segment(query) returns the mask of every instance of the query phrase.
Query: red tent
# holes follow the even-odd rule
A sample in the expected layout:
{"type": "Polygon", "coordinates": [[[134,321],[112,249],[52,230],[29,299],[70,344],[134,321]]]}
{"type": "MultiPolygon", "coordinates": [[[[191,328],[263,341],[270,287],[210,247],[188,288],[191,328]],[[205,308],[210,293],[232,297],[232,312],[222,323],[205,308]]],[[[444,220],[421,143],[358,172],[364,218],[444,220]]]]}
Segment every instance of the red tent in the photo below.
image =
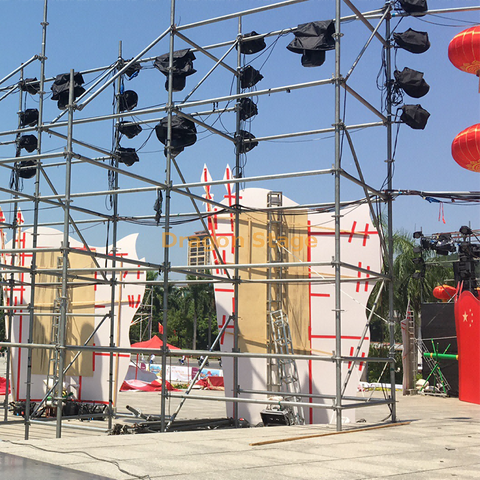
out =
{"type": "MultiPolygon", "coordinates": [[[[0,395],[5,395],[6,393],[6,378],[2,377],[0,377],[0,395]]],[[[9,384],[9,394],[11,391],[10,385],[9,384]]]]}
{"type": "MultiPolygon", "coordinates": [[[[133,348],[138,348],[155,349],[159,354],[158,350],[163,346],[163,342],[158,336],[154,335],[151,339],[142,342],[138,342],[130,345],[133,348]]],[[[136,370],[135,371],[135,381],[137,378],[137,371],[139,367],[139,361],[138,363],[139,354],[136,355],[137,361],[133,363],[135,363],[136,370]]],[[[173,345],[167,344],[168,348],[171,350],[179,350],[179,348],[173,345]]]]}
{"type": "MultiPolygon", "coordinates": [[[[158,336],[154,335],[151,339],[147,340],[148,341],[139,342],[132,344],[131,345],[132,348],[138,348],[159,349],[163,346],[163,342],[158,336]]],[[[178,350],[179,348],[175,346],[168,344],[167,343],[167,347],[171,350],[178,350]]]]}
{"type": "MultiPolygon", "coordinates": [[[[148,391],[146,392],[155,391],[161,391],[162,387],[162,380],[154,380],[153,382],[149,383],[137,380],[128,380],[124,381],[120,390],[122,392],[131,390],[148,391]]],[[[170,382],[166,381],[166,387],[168,391],[181,391],[173,387],[170,382]]]]}

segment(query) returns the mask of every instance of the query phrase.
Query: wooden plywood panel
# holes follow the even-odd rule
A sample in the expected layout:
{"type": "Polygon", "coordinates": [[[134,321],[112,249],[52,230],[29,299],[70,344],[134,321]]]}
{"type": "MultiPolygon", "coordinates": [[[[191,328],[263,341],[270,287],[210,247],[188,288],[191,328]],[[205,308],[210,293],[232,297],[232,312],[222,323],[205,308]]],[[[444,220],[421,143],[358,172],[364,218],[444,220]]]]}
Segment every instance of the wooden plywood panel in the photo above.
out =
{"type": "MultiPolygon", "coordinates": [[[[291,330],[293,347],[295,353],[300,354],[310,354],[310,341],[309,336],[310,318],[309,295],[309,287],[307,283],[290,283],[285,286],[284,305],[283,309],[287,313],[291,330]]],[[[287,258],[288,262],[308,262],[308,248],[307,244],[308,238],[307,212],[297,212],[295,215],[285,215],[286,225],[288,230],[289,248],[289,252],[287,258]]],[[[288,269],[287,278],[291,279],[308,277],[308,267],[291,267],[288,269]]]]}
{"type": "MultiPolygon", "coordinates": [[[[266,284],[239,284],[239,347],[242,352],[266,353],[266,312],[267,290],[266,284]]],[[[239,250],[240,263],[266,263],[266,247],[256,245],[261,243],[260,239],[266,239],[267,214],[261,212],[244,214],[240,218],[240,236],[244,244],[239,250]]],[[[264,279],[268,276],[266,269],[251,268],[246,271],[240,272],[240,278],[257,279],[264,279]]]]}
{"type": "MultiPolygon", "coordinates": [[[[239,347],[243,352],[267,353],[267,284],[239,284],[239,347]]],[[[283,310],[287,313],[291,329],[293,346],[295,353],[304,354],[310,354],[309,328],[310,324],[309,303],[309,291],[308,284],[283,284],[284,293],[283,310]]],[[[240,219],[240,236],[244,245],[240,248],[240,263],[267,263],[267,214],[262,212],[243,214],[240,219]]],[[[306,262],[308,258],[308,251],[307,242],[308,238],[307,217],[307,212],[299,212],[284,216],[286,238],[276,240],[284,247],[286,262],[306,262]]],[[[267,268],[251,268],[240,273],[240,278],[257,279],[267,279],[267,268]]],[[[308,267],[290,267],[285,277],[291,279],[308,277],[308,267]]]]}
{"type": "MultiPolygon", "coordinates": [[[[86,280],[73,280],[74,285],[68,287],[68,313],[79,314],[93,314],[95,310],[95,292],[94,285],[82,285],[86,280]]],[[[56,276],[40,273],[37,277],[37,284],[48,283],[56,283],[56,285],[44,286],[38,285],[36,289],[35,302],[35,310],[39,313],[52,313],[55,308],[55,303],[61,292],[61,279],[56,276]]],[[[67,316],[66,345],[83,345],[94,330],[94,317],[73,316],[67,316]]],[[[52,343],[52,337],[53,321],[52,316],[34,315],[33,343],[52,343]]],[[[66,374],[70,376],[93,376],[93,356],[91,352],[83,352],[76,360],[66,374]]],[[[50,352],[46,350],[35,349],[32,355],[32,373],[46,375],[48,371],[49,356],[50,352]]],[[[59,268],[58,259],[62,257],[56,252],[39,252],[37,256],[37,265],[39,269],[46,268],[59,268]]],[[[69,258],[70,268],[94,268],[93,260],[88,256],[70,253],[69,258]]],[[[71,351],[66,353],[66,366],[72,361],[76,353],[71,351]]],[[[93,345],[93,339],[88,344],[93,345]]]]}

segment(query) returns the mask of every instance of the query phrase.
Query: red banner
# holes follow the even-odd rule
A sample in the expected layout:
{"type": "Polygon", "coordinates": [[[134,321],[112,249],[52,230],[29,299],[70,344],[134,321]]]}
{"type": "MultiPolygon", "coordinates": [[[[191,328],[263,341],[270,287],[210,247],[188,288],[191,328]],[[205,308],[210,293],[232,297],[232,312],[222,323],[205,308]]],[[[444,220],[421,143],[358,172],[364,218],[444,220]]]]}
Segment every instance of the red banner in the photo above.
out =
{"type": "Polygon", "coordinates": [[[455,305],[455,318],[457,335],[459,372],[459,400],[479,404],[480,404],[480,301],[470,291],[463,291],[457,299],[455,305]]]}

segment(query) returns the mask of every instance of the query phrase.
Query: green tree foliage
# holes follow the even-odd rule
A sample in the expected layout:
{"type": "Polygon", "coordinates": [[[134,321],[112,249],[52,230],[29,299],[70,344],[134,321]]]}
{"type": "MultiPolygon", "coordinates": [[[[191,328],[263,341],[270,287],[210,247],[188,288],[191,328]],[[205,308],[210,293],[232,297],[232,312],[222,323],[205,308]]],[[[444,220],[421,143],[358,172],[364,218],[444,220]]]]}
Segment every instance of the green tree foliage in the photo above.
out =
{"type": "MultiPolygon", "coordinates": [[[[394,253],[393,273],[394,279],[393,285],[394,291],[394,311],[398,322],[405,317],[409,305],[417,320],[422,302],[438,302],[433,296],[433,289],[437,286],[446,283],[453,278],[452,256],[439,256],[431,250],[424,251],[422,255],[425,262],[425,274],[423,278],[415,278],[414,274],[418,269],[413,260],[420,255],[414,253],[415,242],[411,234],[404,232],[396,232],[393,237],[394,253]]],[[[388,327],[384,320],[374,316],[371,323],[371,339],[377,342],[388,341],[388,327]]],[[[388,319],[389,302],[388,285],[385,285],[376,307],[376,313],[384,319],[388,319]]],[[[372,308],[379,289],[382,282],[378,282],[369,298],[368,307],[372,308]]],[[[396,330],[396,340],[400,341],[400,329],[398,324],[396,330]]],[[[388,262],[384,258],[384,272],[388,273],[388,262]]]]}
{"type": "MultiPolygon", "coordinates": [[[[167,294],[167,342],[180,348],[207,349],[217,334],[218,330],[216,318],[213,284],[209,283],[195,284],[189,283],[183,286],[177,286],[169,284],[167,294]]],[[[159,334],[159,325],[163,324],[164,287],[160,284],[156,284],[147,288],[144,299],[143,311],[148,313],[145,318],[150,317],[150,310],[152,313],[152,334],[159,334]],[[151,300],[149,290],[153,292],[153,301],[151,300]]],[[[140,324],[137,323],[130,328],[130,338],[132,343],[139,341],[140,337],[140,324]]],[[[144,320],[142,328],[143,333],[142,340],[148,340],[147,320],[144,320]]],[[[149,272],[146,280],[158,280],[158,274],[149,272]]],[[[186,280],[195,280],[195,276],[188,276],[186,280]]]]}
{"type": "MultiPolygon", "coordinates": [[[[5,320],[4,311],[0,311],[0,341],[2,341],[2,342],[6,340],[6,331],[5,320]]],[[[0,288],[0,304],[3,305],[3,290],[4,289],[0,288]]],[[[4,348],[0,348],[0,352],[4,350],[4,348]]]]}

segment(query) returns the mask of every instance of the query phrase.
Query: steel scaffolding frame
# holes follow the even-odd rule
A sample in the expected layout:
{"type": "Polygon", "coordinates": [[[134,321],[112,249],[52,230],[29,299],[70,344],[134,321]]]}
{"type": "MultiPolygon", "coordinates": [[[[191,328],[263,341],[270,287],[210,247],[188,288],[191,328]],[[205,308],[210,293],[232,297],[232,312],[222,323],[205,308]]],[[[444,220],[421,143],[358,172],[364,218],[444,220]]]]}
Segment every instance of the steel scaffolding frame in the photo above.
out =
{"type": "MultiPolygon", "coordinates": [[[[118,352],[141,353],[146,350],[117,347],[114,337],[116,286],[128,283],[116,275],[125,268],[116,266],[117,261],[133,265],[140,270],[161,272],[162,281],[146,281],[146,285],[164,285],[163,346],[161,350],[162,372],[166,372],[168,356],[208,355],[212,352],[187,350],[169,351],[167,346],[168,306],[168,285],[179,282],[170,274],[194,272],[200,278],[186,283],[226,282],[234,284],[234,347],[232,352],[222,352],[222,356],[234,358],[234,397],[217,399],[234,402],[234,420],[238,424],[238,402],[272,404],[269,400],[240,399],[242,391],[238,381],[238,357],[303,359],[334,362],[336,366],[336,395],[297,395],[332,400],[332,405],[297,402],[283,402],[286,406],[333,409],[335,413],[337,431],[342,430],[342,409],[385,404],[390,408],[392,422],[396,422],[394,353],[393,281],[390,275],[364,269],[342,262],[340,248],[341,180],[362,186],[377,229],[381,230],[373,205],[376,200],[386,203],[388,211],[387,233],[381,240],[389,265],[393,264],[392,189],[392,111],[388,100],[385,116],[346,83],[372,41],[377,40],[386,48],[387,76],[391,80],[390,26],[391,16],[403,14],[393,11],[392,1],[386,1],[384,8],[362,14],[350,0],[335,0],[335,72],[332,78],[255,91],[255,97],[332,84],[335,90],[335,113],[332,127],[255,138],[256,142],[333,132],[335,136],[335,163],[328,169],[283,173],[206,182],[186,182],[172,152],[172,115],[182,115],[235,145],[235,172],[240,172],[240,145],[235,136],[227,135],[202,121],[202,116],[221,111],[214,106],[212,110],[187,114],[183,110],[251,97],[253,93],[241,91],[239,73],[242,66],[241,51],[237,49],[236,64],[233,68],[224,61],[226,57],[243,39],[242,20],[245,16],[297,4],[309,0],[289,0],[181,26],[175,24],[175,9],[177,0],[170,0],[170,27],[129,61],[123,60],[121,42],[117,60],[113,65],[86,70],[82,74],[102,72],[99,78],[75,101],[73,89],[73,70],[70,71],[69,101],[66,110],[49,122],[44,122],[45,85],[55,79],[45,78],[48,0],[44,0],[41,54],[33,57],[0,80],[0,101],[15,92],[18,83],[1,86],[18,73],[22,81],[24,69],[35,61],[40,61],[39,121],[37,126],[0,132],[0,139],[35,131],[38,136],[38,150],[36,154],[0,159],[0,168],[11,170],[19,159],[36,161],[35,186],[33,195],[21,192],[18,184],[11,188],[0,187],[0,191],[13,198],[0,200],[0,204],[11,204],[14,213],[12,223],[0,222],[0,227],[12,230],[12,248],[1,252],[10,254],[12,262],[0,264],[4,268],[2,283],[9,287],[12,300],[16,272],[29,273],[31,290],[29,305],[19,308],[28,312],[30,334],[26,343],[12,343],[11,336],[14,307],[1,306],[6,315],[9,337],[0,346],[7,346],[7,392],[9,383],[11,348],[23,348],[28,350],[27,393],[25,416],[25,438],[29,439],[29,426],[37,421],[30,419],[30,398],[32,351],[36,349],[50,349],[58,352],[56,401],[61,404],[66,351],[93,351],[109,353],[109,393],[108,428],[112,429],[113,411],[113,358],[118,352]],[[335,321],[336,353],[331,356],[256,354],[240,352],[238,346],[238,289],[241,282],[280,284],[289,279],[240,280],[240,271],[253,267],[278,268],[323,265],[315,262],[292,262],[257,264],[239,264],[240,183],[324,175],[334,176],[335,258],[327,265],[335,268],[335,321]],[[168,99],[164,106],[134,110],[135,116],[148,118],[134,123],[154,123],[161,119],[148,117],[164,111],[168,117],[165,170],[165,181],[160,181],[137,174],[120,167],[115,147],[111,152],[74,137],[73,132],[75,126],[110,120],[118,121],[127,115],[117,108],[115,113],[76,119],[75,112],[80,112],[108,87],[115,84],[119,95],[120,81],[128,68],[137,62],[146,63],[156,58],[144,56],[162,40],[168,38],[169,43],[168,99]],[[205,202],[233,214],[236,243],[234,264],[227,267],[234,272],[232,279],[208,274],[208,266],[171,266],[169,246],[164,245],[163,263],[145,262],[117,256],[118,224],[127,219],[153,220],[154,216],[123,217],[118,212],[118,195],[158,191],[164,194],[163,234],[168,235],[172,229],[171,217],[196,215],[205,227],[204,216],[195,202],[205,202]],[[341,301],[341,267],[387,281],[389,292],[389,314],[390,350],[388,358],[375,358],[341,355],[342,306],[341,301]],[[110,342],[108,347],[66,344],[65,334],[68,316],[66,292],[75,277],[89,281],[88,273],[100,272],[99,283],[110,285],[110,342]],[[349,129],[386,127],[388,186],[383,192],[366,183],[356,156],[349,129]],[[342,364],[355,361],[390,362],[391,395],[385,400],[371,401],[356,397],[345,397],[342,376],[342,364]],[[46,273],[58,277],[62,291],[59,316],[59,344],[34,344],[32,337],[35,309],[35,291],[38,275],[46,273]],[[173,99],[173,55],[176,37],[193,46],[192,51],[202,53],[216,63],[182,102],[175,103],[173,99]],[[341,52],[342,22],[358,19],[371,31],[371,35],[345,77],[341,72],[341,52]],[[63,259],[60,269],[38,269],[36,263],[36,252],[50,250],[37,247],[38,227],[63,225],[63,244],[59,250],[63,259]],[[76,193],[71,191],[72,168],[80,163],[107,170],[113,177],[113,187],[106,190],[76,193]],[[191,40],[186,33],[189,29],[237,18],[238,29],[234,40],[201,47],[191,40]],[[227,96],[189,101],[190,95],[218,68],[224,68],[236,77],[236,92],[227,96]],[[77,225],[99,221],[111,223],[113,255],[101,254],[90,250],[77,225]],[[342,90],[354,97],[378,117],[379,121],[353,125],[344,125],[341,115],[342,90]],[[27,226],[33,227],[33,246],[29,249],[17,249],[15,238],[18,226],[17,214],[20,204],[33,203],[33,222],[27,226]],[[73,269],[69,267],[69,227],[75,229],[87,249],[82,254],[91,256],[97,268],[73,269]],[[191,192],[191,188],[227,184],[235,185],[235,206],[229,207],[191,192]],[[108,196],[112,198],[113,212],[109,214],[73,205],[74,198],[108,196]],[[344,171],[341,164],[341,141],[343,134],[347,139],[357,168],[358,178],[344,171]],[[63,222],[39,222],[39,204],[51,205],[64,210],[63,222]],[[65,152],[42,153],[42,133],[56,136],[66,142],[65,152]],[[58,194],[48,174],[48,169],[54,166],[65,168],[65,194],[58,194]],[[191,200],[195,212],[172,212],[172,194],[184,195],[191,200]],[[28,252],[32,254],[32,265],[28,268],[15,265],[15,255],[28,252]],[[119,187],[120,177],[139,182],[146,186],[126,188],[119,187]],[[76,145],[90,149],[101,157],[87,156],[74,150],[76,145]],[[229,47],[224,56],[218,57],[209,52],[219,47],[229,47]],[[53,193],[45,196],[39,192],[43,181],[53,193]],[[341,17],[342,2],[355,14],[341,17]],[[182,183],[173,184],[172,167],[177,171],[182,183]],[[99,260],[112,259],[112,267],[100,267],[99,260]],[[73,214],[84,214],[91,218],[74,220],[73,214]],[[385,38],[379,33],[380,27],[385,27],[385,38]],[[56,130],[67,128],[67,135],[56,130]],[[375,28],[370,20],[379,20],[375,28]],[[109,158],[114,162],[101,163],[109,158]],[[60,121],[65,114],[68,120],[60,121]],[[64,161],[54,162],[64,156],[64,161]]],[[[161,405],[161,429],[165,432],[167,424],[166,404],[168,397],[183,397],[166,391],[166,382],[162,382],[161,405]]],[[[295,31],[296,26],[250,38],[265,38],[295,31]]],[[[56,437],[62,437],[62,408],[57,408],[56,437]]],[[[295,282],[323,283],[332,280],[303,278],[295,282]]],[[[229,108],[236,112],[236,135],[240,130],[240,113],[238,108],[229,108]]],[[[325,204],[304,204],[292,208],[309,209],[325,204]]],[[[4,422],[8,422],[8,399],[6,395],[4,407],[4,422]]],[[[293,207],[270,207],[271,211],[285,212],[293,207]]],[[[118,128],[112,145],[119,147],[118,128]]],[[[456,8],[447,11],[467,11],[474,8],[456,8]]],[[[19,91],[20,111],[22,107],[23,93],[19,91]]],[[[201,398],[189,394],[187,398],[201,398]]],[[[254,392],[266,394],[279,392],[254,392]]]]}

